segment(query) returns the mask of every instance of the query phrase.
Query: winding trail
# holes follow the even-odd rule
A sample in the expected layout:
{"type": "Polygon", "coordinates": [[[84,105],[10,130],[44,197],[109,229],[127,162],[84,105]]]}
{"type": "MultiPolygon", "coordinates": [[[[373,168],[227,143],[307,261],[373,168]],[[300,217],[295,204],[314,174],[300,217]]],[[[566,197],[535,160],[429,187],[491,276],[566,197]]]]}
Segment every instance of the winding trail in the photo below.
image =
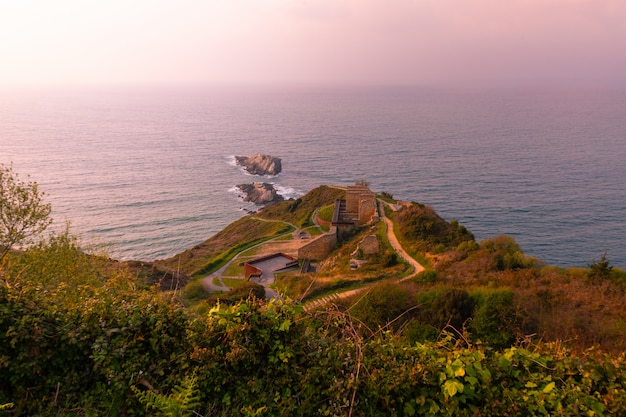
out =
{"type": "MultiPolygon", "coordinates": [[[[425,269],[422,265],[413,258],[404,250],[396,237],[392,220],[386,216],[384,208],[386,203],[379,199],[378,201],[379,207],[380,218],[384,221],[387,226],[387,237],[394,251],[406,262],[413,268],[413,272],[402,278],[397,282],[402,282],[414,277],[425,269]]],[[[361,288],[354,289],[328,295],[316,300],[311,301],[304,304],[305,311],[320,307],[324,305],[340,299],[347,298],[370,289],[375,283],[361,288]]]]}
{"type": "Polygon", "coordinates": [[[407,280],[415,276],[424,270],[424,267],[407,253],[402,247],[395,234],[393,221],[386,216],[384,208],[386,203],[381,200],[378,200],[381,219],[387,224],[387,237],[392,247],[408,264],[412,266],[414,270],[413,273],[401,279],[400,282],[407,280]]]}
{"type": "MultiPolygon", "coordinates": [[[[300,229],[292,223],[280,220],[269,220],[253,216],[254,219],[265,222],[278,222],[286,224],[295,229],[267,240],[245,249],[236,254],[232,258],[216,271],[202,278],[202,285],[208,292],[221,291],[226,292],[231,289],[223,283],[222,278],[236,278],[224,276],[224,271],[244,253],[250,250],[282,238],[290,234],[294,235],[298,233],[300,229]],[[214,284],[215,280],[220,284],[214,284]]],[[[267,298],[280,298],[279,294],[267,285],[264,285],[267,298]]]]}
{"type": "MultiPolygon", "coordinates": [[[[296,236],[299,233],[300,229],[292,223],[279,220],[270,220],[259,218],[255,216],[254,218],[260,221],[271,222],[280,222],[288,225],[295,230],[288,232],[267,240],[244,250],[236,254],[233,258],[220,268],[211,274],[202,279],[202,285],[208,291],[227,291],[231,289],[223,283],[222,278],[229,278],[223,276],[224,271],[245,252],[281,238],[289,234],[296,236]],[[214,284],[215,280],[220,284],[214,284]]],[[[413,272],[397,281],[401,282],[412,278],[424,270],[424,267],[407,253],[402,247],[395,234],[393,221],[386,216],[385,211],[385,205],[391,206],[389,204],[379,199],[378,203],[380,218],[387,225],[387,237],[394,251],[407,263],[413,268],[413,272]]],[[[353,289],[328,295],[319,299],[308,302],[304,304],[305,309],[308,310],[316,308],[337,300],[355,295],[369,289],[373,284],[361,288],[353,289]]],[[[267,285],[265,285],[267,298],[282,298],[276,292],[267,285]]],[[[321,230],[320,226],[317,222],[317,209],[313,215],[313,222],[321,230]]]]}

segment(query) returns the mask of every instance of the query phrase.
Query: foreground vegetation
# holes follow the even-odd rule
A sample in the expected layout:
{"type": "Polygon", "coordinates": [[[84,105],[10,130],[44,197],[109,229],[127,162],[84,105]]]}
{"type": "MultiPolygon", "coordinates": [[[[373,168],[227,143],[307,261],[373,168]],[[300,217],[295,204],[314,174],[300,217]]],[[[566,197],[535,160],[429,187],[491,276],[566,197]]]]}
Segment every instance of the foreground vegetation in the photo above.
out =
{"type": "Polygon", "coordinates": [[[215,268],[244,247],[285,232],[287,222],[306,228],[316,207],[328,205],[338,190],[322,186],[303,199],[286,202],[235,223],[205,243],[159,265],[115,262],[102,255],[84,253],[78,240],[69,232],[34,238],[47,226],[49,208],[41,203],[35,184],[12,181],[13,171],[3,169],[5,184],[18,186],[21,198],[13,201],[0,194],[0,203],[17,213],[32,201],[28,233],[16,234],[4,228],[4,245],[22,245],[22,251],[3,250],[0,262],[0,414],[17,415],[133,416],[140,415],[257,416],[261,415],[396,416],[431,416],[626,415],[626,367],[623,308],[626,273],[611,266],[605,255],[585,268],[558,269],[525,256],[513,239],[503,236],[477,243],[464,227],[441,219],[427,206],[409,203],[392,215],[403,246],[427,259],[430,269],[407,281],[407,267],[391,252],[383,230],[358,230],[321,263],[317,275],[285,276],[281,283],[286,291],[304,300],[334,289],[360,286],[364,291],[320,310],[308,311],[293,301],[266,302],[263,287],[248,283],[220,297],[200,298],[194,308],[186,308],[175,268],[191,276],[215,268]],[[376,232],[382,246],[379,253],[362,257],[368,262],[360,270],[350,270],[347,260],[364,234],[376,232]],[[169,285],[154,276],[163,273],[169,285]],[[4,202],[18,201],[22,206],[4,202]]]}
{"type": "Polygon", "coordinates": [[[267,303],[250,297],[230,307],[217,307],[206,314],[194,314],[178,305],[174,294],[138,287],[123,269],[110,270],[97,258],[85,256],[72,239],[60,235],[23,257],[13,257],[4,263],[0,295],[0,404],[9,404],[6,411],[19,415],[368,415],[614,415],[626,409],[626,361],[624,356],[608,356],[592,350],[573,355],[560,344],[529,344],[497,349],[470,342],[461,335],[443,334],[437,342],[413,343],[381,329],[365,337],[351,314],[334,309],[307,313],[294,303],[267,303]]]}

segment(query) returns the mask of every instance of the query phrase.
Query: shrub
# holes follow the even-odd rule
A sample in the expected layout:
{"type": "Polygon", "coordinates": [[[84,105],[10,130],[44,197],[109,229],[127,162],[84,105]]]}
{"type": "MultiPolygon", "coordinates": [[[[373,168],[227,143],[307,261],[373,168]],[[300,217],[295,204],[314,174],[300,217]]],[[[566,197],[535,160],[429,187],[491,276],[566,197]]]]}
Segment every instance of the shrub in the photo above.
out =
{"type": "Polygon", "coordinates": [[[373,286],[366,296],[359,298],[355,305],[350,308],[352,315],[363,323],[370,329],[374,331],[378,329],[386,326],[393,322],[392,328],[397,329],[405,320],[394,321],[405,313],[411,306],[411,298],[408,290],[399,284],[385,282],[373,286]]]}
{"type": "Polygon", "coordinates": [[[213,304],[218,302],[229,305],[233,305],[238,303],[251,297],[261,300],[265,298],[265,289],[262,285],[249,281],[243,284],[238,286],[223,294],[220,294],[207,299],[208,304],[213,304]]]}
{"type": "Polygon", "coordinates": [[[400,211],[394,213],[395,220],[398,225],[399,238],[403,241],[410,242],[419,251],[435,251],[442,252],[447,249],[456,247],[463,242],[475,240],[473,234],[455,221],[448,223],[437,214],[431,207],[420,204],[414,203],[407,207],[403,207],[400,211]]]}
{"type": "Polygon", "coordinates": [[[502,235],[494,238],[483,241],[480,245],[480,249],[474,253],[474,257],[481,256],[489,258],[492,268],[500,271],[512,269],[521,269],[530,268],[538,265],[537,261],[533,258],[527,257],[521,250],[514,238],[502,235]]]}
{"type": "Polygon", "coordinates": [[[472,316],[473,306],[473,301],[467,292],[463,290],[453,288],[447,290],[433,301],[429,309],[429,314],[434,325],[441,329],[448,324],[455,328],[460,333],[466,320],[472,316]]]}
{"type": "Polygon", "coordinates": [[[183,288],[182,293],[182,298],[186,303],[191,302],[191,303],[199,301],[208,298],[210,294],[206,291],[202,284],[202,279],[191,281],[183,288]]]}
{"type": "Polygon", "coordinates": [[[502,348],[510,346],[516,340],[516,333],[519,328],[520,321],[515,310],[514,297],[513,292],[507,289],[499,289],[495,290],[487,289],[481,289],[473,292],[471,296],[475,305],[473,317],[469,327],[473,340],[496,348],[502,348]]]}
{"type": "Polygon", "coordinates": [[[425,270],[416,275],[417,276],[413,279],[417,282],[423,284],[431,284],[436,282],[438,277],[437,271],[435,270],[425,270]]]}
{"type": "Polygon", "coordinates": [[[605,280],[609,279],[611,275],[613,270],[613,266],[610,266],[610,262],[605,252],[597,263],[595,259],[588,265],[588,269],[586,273],[587,279],[591,282],[596,282],[605,280]]]}

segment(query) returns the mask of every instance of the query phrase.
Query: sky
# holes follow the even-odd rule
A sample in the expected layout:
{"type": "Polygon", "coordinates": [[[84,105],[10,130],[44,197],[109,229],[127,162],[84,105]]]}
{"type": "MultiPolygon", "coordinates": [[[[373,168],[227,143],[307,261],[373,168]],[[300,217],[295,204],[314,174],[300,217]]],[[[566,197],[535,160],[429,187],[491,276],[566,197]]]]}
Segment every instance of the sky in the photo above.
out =
{"type": "Polygon", "coordinates": [[[525,83],[530,82],[626,84],[626,0],[99,0],[0,0],[0,86],[144,84],[315,84],[408,85],[480,83],[525,83]]]}

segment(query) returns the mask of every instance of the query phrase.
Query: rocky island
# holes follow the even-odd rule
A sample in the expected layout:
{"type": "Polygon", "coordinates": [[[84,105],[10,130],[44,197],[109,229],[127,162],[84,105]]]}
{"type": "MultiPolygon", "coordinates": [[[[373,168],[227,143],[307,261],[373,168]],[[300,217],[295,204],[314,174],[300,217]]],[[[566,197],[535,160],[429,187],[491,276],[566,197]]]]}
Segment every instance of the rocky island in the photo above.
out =
{"type": "Polygon", "coordinates": [[[255,182],[251,184],[240,184],[236,187],[244,193],[243,201],[252,202],[258,205],[267,205],[283,201],[284,199],[275,189],[272,184],[268,183],[255,182]]]}
{"type": "Polygon", "coordinates": [[[243,156],[235,156],[235,158],[237,165],[242,166],[249,173],[253,175],[268,176],[277,176],[282,170],[281,159],[268,155],[260,154],[256,154],[249,157],[243,156]]]}

